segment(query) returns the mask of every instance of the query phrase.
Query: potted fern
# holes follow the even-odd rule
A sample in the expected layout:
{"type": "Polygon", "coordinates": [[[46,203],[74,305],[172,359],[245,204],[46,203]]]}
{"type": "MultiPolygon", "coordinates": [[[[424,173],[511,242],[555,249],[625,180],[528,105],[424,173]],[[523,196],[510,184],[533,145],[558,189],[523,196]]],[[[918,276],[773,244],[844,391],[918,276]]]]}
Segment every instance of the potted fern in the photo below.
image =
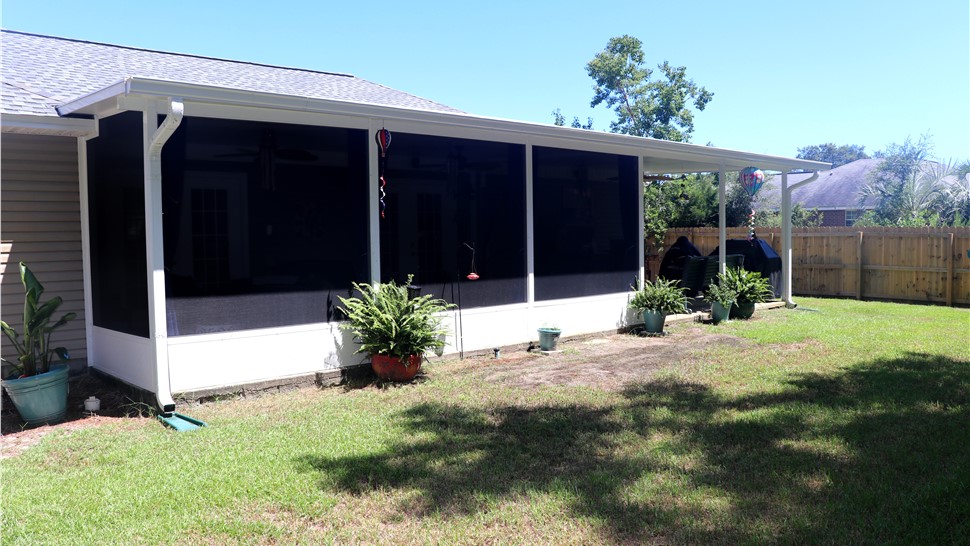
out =
{"type": "Polygon", "coordinates": [[[441,328],[441,318],[438,314],[454,306],[428,295],[409,297],[408,288],[414,276],[409,276],[405,285],[399,285],[392,281],[377,285],[354,283],[354,288],[361,297],[339,298],[343,305],[341,309],[348,319],[340,328],[353,332],[361,346],[356,353],[370,353],[372,369],[380,379],[395,381],[410,381],[419,371],[424,353],[432,349],[439,349],[444,346],[443,335],[446,331],[441,328]]]}
{"type": "Polygon", "coordinates": [[[756,303],[766,302],[773,296],[773,292],[767,279],[759,273],[748,271],[742,268],[727,268],[719,283],[736,293],[735,304],[731,307],[730,318],[747,319],[753,315],[756,303]]]}
{"type": "Polygon", "coordinates": [[[678,281],[659,278],[652,282],[645,282],[643,288],[635,292],[628,306],[635,311],[643,315],[645,330],[649,333],[662,333],[665,321],[666,315],[688,312],[686,290],[678,285],[678,281]]]}
{"type": "Polygon", "coordinates": [[[22,335],[5,321],[0,321],[0,327],[18,354],[16,362],[2,360],[14,371],[1,382],[17,410],[28,426],[59,422],[66,416],[69,368],[67,364],[52,364],[55,356],[62,361],[69,360],[69,354],[65,347],[52,347],[51,336],[54,331],[76,317],[76,313],[67,313],[52,323],[53,315],[63,302],[61,297],[55,297],[45,302],[40,302],[44,288],[24,262],[19,262],[20,278],[25,291],[22,335]]]}
{"type": "Polygon", "coordinates": [[[737,297],[737,293],[724,282],[719,274],[717,283],[711,283],[705,290],[703,299],[711,304],[711,320],[715,325],[729,318],[730,311],[737,297]]]}

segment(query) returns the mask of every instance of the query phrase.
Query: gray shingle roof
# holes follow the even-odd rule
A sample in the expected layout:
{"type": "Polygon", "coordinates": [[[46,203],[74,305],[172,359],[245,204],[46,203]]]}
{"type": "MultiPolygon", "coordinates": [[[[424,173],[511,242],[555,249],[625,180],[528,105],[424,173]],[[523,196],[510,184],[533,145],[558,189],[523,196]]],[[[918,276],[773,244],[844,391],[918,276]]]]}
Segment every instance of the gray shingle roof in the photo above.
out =
{"type": "MultiPolygon", "coordinates": [[[[859,193],[868,180],[868,174],[880,164],[881,159],[862,159],[825,171],[820,171],[818,180],[792,190],[792,202],[800,204],[803,208],[836,209],[849,209],[872,208],[878,203],[874,197],[870,197],[860,204],[859,193]]],[[[769,184],[765,186],[764,202],[776,207],[780,206],[781,176],[776,174],[769,184]]],[[[812,173],[789,174],[788,179],[789,185],[808,179],[812,173]]]]}
{"type": "Polygon", "coordinates": [[[141,49],[2,30],[2,90],[0,112],[11,114],[55,115],[54,106],[82,97],[133,76],[259,92],[323,99],[330,99],[429,111],[461,113],[459,110],[350,75],[282,67],[141,49]]]}

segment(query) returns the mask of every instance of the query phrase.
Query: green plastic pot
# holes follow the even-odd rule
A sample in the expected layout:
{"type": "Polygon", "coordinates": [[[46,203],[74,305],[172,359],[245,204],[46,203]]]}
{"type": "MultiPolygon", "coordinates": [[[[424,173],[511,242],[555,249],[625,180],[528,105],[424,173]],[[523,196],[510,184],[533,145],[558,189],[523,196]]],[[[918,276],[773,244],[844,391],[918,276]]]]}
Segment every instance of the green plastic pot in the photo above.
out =
{"type": "Polygon", "coordinates": [[[538,328],[540,348],[541,351],[556,351],[557,343],[562,330],[550,328],[538,328]]]}
{"type": "Polygon", "coordinates": [[[28,426],[57,423],[65,419],[67,404],[69,366],[65,364],[53,365],[48,372],[28,377],[6,380],[2,383],[21,417],[28,426]]]}
{"type": "Polygon", "coordinates": [[[664,328],[666,314],[660,311],[646,310],[642,312],[644,323],[644,328],[647,333],[662,333],[664,328]]]}
{"type": "Polygon", "coordinates": [[[730,303],[726,305],[716,302],[711,302],[711,319],[714,324],[716,324],[729,319],[730,313],[733,305],[730,303]]]}
{"type": "Polygon", "coordinates": [[[730,318],[735,319],[749,319],[753,314],[755,310],[755,303],[752,302],[736,303],[731,307],[730,318]]]}

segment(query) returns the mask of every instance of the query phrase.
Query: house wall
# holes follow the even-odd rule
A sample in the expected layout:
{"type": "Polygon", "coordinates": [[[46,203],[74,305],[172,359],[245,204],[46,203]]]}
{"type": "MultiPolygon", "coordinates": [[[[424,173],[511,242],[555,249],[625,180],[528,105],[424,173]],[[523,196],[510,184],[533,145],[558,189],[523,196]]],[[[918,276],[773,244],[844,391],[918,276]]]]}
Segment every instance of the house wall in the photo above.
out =
{"type": "MultiPolygon", "coordinates": [[[[2,288],[2,317],[18,331],[22,331],[23,290],[19,276],[18,262],[25,261],[45,287],[44,299],[60,295],[65,300],[58,313],[76,312],[78,317],[59,329],[51,341],[68,349],[74,362],[84,365],[87,359],[80,206],[78,172],[78,147],[77,138],[4,133],[0,139],[2,189],[0,189],[0,284],[2,288]]],[[[16,358],[13,348],[4,335],[2,353],[5,359],[16,358]]]]}
{"type": "Polygon", "coordinates": [[[832,210],[826,209],[828,210],[820,211],[823,215],[821,226],[826,227],[845,227],[845,209],[832,210]]]}

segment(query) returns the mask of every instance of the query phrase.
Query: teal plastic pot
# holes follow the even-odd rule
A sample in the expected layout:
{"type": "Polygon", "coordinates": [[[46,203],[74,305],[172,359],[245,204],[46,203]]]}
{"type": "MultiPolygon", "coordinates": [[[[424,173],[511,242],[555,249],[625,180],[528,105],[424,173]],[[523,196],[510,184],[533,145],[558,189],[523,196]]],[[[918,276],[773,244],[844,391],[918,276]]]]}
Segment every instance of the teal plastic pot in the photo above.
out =
{"type": "Polygon", "coordinates": [[[644,328],[647,333],[662,333],[664,328],[666,314],[660,311],[646,310],[642,312],[644,323],[644,328]]]}
{"type": "Polygon", "coordinates": [[[69,366],[65,364],[53,365],[48,372],[24,378],[5,380],[2,383],[21,417],[28,426],[57,423],[65,419],[67,404],[69,366]]]}
{"type": "Polygon", "coordinates": [[[733,304],[723,305],[717,302],[712,302],[711,307],[711,319],[714,324],[716,324],[729,319],[730,314],[733,304]]]}
{"type": "Polygon", "coordinates": [[[735,319],[749,319],[753,314],[755,310],[755,303],[750,303],[747,302],[743,303],[736,303],[731,307],[730,318],[735,319]]]}
{"type": "Polygon", "coordinates": [[[557,343],[562,330],[550,328],[538,328],[540,348],[541,351],[556,351],[557,343]]]}

